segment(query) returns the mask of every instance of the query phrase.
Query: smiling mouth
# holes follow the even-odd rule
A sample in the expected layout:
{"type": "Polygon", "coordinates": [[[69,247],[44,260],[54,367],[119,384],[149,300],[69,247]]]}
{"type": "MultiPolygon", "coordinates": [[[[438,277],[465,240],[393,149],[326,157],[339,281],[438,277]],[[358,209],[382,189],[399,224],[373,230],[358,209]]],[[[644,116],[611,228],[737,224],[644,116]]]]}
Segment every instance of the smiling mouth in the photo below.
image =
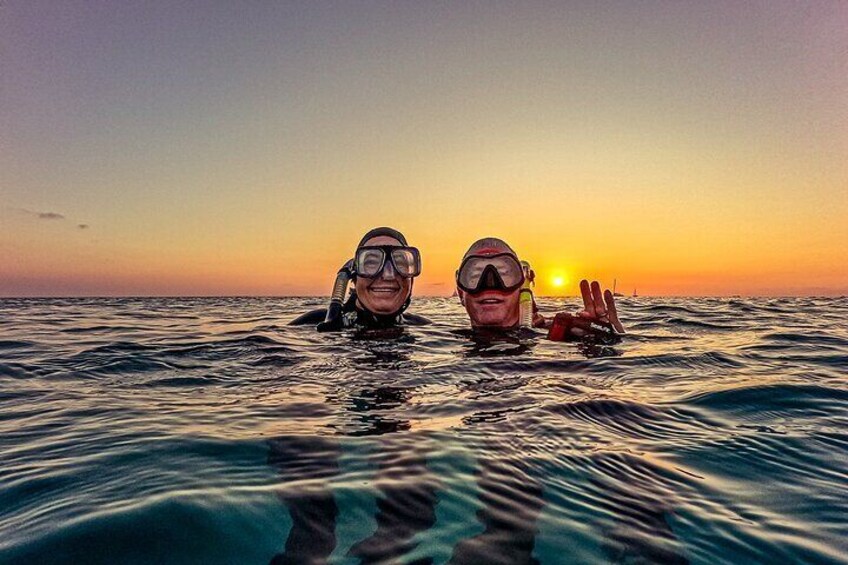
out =
{"type": "Polygon", "coordinates": [[[398,292],[401,289],[398,287],[369,287],[369,291],[374,293],[385,294],[390,294],[398,292]]]}
{"type": "Polygon", "coordinates": [[[479,301],[480,304],[488,305],[495,304],[499,304],[504,302],[504,300],[500,298],[496,298],[492,297],[493,298],[485,298],[479,301]]]}

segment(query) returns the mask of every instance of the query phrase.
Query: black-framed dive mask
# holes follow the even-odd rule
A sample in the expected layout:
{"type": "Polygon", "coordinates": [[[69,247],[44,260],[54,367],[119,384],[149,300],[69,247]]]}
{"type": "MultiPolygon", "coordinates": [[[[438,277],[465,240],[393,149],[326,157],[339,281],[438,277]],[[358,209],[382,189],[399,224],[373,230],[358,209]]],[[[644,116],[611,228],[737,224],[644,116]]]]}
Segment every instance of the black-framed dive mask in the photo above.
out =
{"type": "Polygon", "coordinates": [[[415,247],[386,245],[384,246],[364,246],[357,249],[354,261],[353,270],[356,276],[368,278],[377,278],[382,272],[388,260],[391,264],[395,273],[402,278],[412,278],[418,276],[421,271],[421,262],[419,250],[415,247]]]}
{"type": "Polygon", "coordinates": [[[487,290],[512,291],[521,287],[525,279],[522,267],[516,257],[510,253],[501,253],[492,255],[472,255],[465,258],[462,262],[459,269],[456,273],[457,286],[464,291],[473,295],[487,290]]]}

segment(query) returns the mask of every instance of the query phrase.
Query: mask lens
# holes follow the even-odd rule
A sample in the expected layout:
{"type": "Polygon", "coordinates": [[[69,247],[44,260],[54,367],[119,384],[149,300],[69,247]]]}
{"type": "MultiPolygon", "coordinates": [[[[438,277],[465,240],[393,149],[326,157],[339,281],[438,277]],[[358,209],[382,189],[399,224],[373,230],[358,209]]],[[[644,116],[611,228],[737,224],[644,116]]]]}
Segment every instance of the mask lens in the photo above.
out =
{"type": "Polygon", "coordinates": [[[410,248],[398,248],[392,250],[392,259],[396,270],[399,275],[405,277],[413,277],[418,275],[420,270],[420,263],[418,259],[418,255],[410,248]]]}
{"type": "Polygon", "coordinates": [[[356,271],[358,275],[366,277],[375,277],[380,273],[383,267],[385,256],[384,250],[377,248],[368,248],[366,249],[361,249],[357,252],[356,263],[356,271]]]}
{"type": "Polygon", "coordinates": [[[417,249],[413,247],[380,246],[363,247],[356,251],[355,271],[358,276],[373,278],[379,276],[386,266],[386,260],[390,254],[390,264],[395,274],[401,277],[408,278],[416,277],[420,274],[421,266],[420,256],[417,249]]]}
{"type": "Polygon", "coordinates": [[[463,264],[458,275],[458,284],[467,291],[475,291],[485,270],[490,264],[497,271],[506,289],[515,288],[523,282],[523,275],[520,264],[512,255],[508,254],[490,256],[470,256],[463,264]]]}
{"type": "Polygon", "coordinates": [[[517,286],[523,282],[523,272],[519,264],[510,257],[505,257],[504,260],[495,265],[500,276],[506,286],[509,287],[517,286]]]}
{"type": "Polygon", "coordinates": [[[478,258],[471,258],[463,264],[459,272],[458,281],[460,285],[465,288],[475,288],[479,282],[479,281],[486,263],[478,258]]]}

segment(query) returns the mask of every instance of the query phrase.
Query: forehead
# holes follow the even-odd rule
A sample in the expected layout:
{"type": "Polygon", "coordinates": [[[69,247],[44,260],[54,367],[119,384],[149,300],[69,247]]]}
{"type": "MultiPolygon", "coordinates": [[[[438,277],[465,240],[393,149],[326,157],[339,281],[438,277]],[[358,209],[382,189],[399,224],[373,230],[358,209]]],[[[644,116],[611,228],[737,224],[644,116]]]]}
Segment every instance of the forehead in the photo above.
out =
{"type": "Polygon", "coordinates": [[[363,245],[368,246],[390,245],[393,246],[402,246],[400,241],[390,236],[384,235],[373,237],[365,241],[363,245]]]}
{"type": "Polygon", "coordinates": [[[511,253],[507,248],[487,247],[485,248],[481,248],[467,254],[470,255],[487,255],[502,254],[506,253],[511,254],[511,253]]]}
{"type": "Polygon", "coordinates": [[[495,255],[501,255],[506,254],[511,256],[517,259],[514,254],[511,250],[505,248],[491,247],[486,247],[467,252],[463,258],[463,261],[471,257],[485,257],[495,255]]]}

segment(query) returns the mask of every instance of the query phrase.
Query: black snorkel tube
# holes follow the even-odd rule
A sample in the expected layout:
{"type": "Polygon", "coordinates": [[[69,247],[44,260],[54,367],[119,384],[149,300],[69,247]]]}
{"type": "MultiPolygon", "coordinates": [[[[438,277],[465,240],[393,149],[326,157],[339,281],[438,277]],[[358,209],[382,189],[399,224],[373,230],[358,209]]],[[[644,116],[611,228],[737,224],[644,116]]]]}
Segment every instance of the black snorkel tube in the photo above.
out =
{"type": "Polygon", "coordinates": [[[325,320],[317,325],[316,329],[320,332],[336,331],[342,328],[343,322],[342,315],[349,282],[353,275],[353,259],[349,259],[338,271],[333,287],[330,304],[327,309],[325,320]]]}

